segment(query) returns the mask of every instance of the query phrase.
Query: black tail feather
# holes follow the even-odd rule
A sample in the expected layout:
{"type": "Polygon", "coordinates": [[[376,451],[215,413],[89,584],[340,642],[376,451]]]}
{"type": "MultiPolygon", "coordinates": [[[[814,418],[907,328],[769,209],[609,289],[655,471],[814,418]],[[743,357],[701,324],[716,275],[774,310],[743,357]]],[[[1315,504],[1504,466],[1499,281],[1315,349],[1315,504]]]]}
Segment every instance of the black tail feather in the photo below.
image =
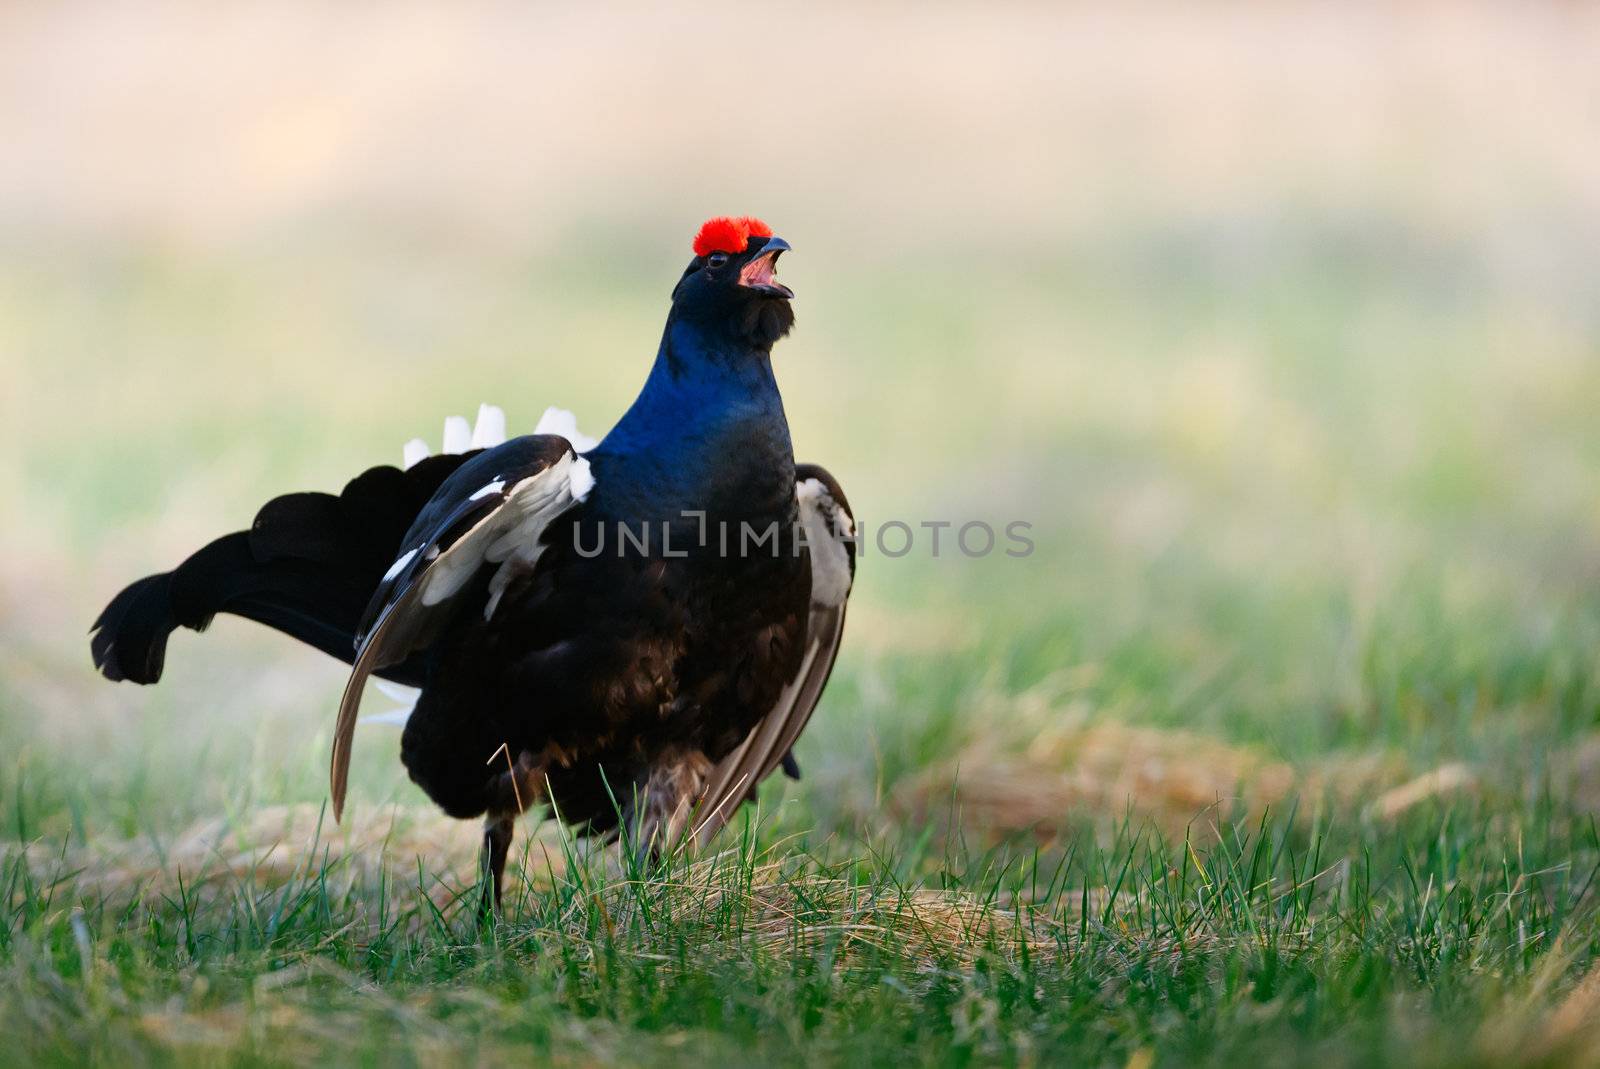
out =
{"type": "MultiPolygon", "coordinates": [[[[348,663],[353,660],[356,628],[371,596],[395,555],[403,534],[440,483],[471,454],[435,456],[403,472],[390,466],[372,469],[351,481],[340,496],[303,492],[274,499],[261,509],[250,531],[225,535],[202,548],[171,572],[144,577],[115,596],[90,629],[94,665],[108,680],[152,684],[162,675],[168,637],[179,626],[202,631],[218,612],[230,613],[267,625],[348,663]]],[[[385,669],[381,675],[402,682],[419,682],[420,667],[409,663],[385,669]]]]}
{"type": "Polygon", "coordinates": [[[251,550],[249,534],[240,531],[214,541],[184,561],[176,570],[140,579],[115,597],[94,625],[90,648],[97,668],[110,680],[150,684],[161,678],[168,636],[180,626],[201,632],[220,611],[263,623],[349,663],[353,656],[354,629],[373,585],[362,576],[343,573],[331,566],[290,558],[261,561],[251,550]]]}
{"type": "Polygon", "coordinates": [[[108,680],[148,684],[158,680],[163,669],[167,637],[177,625],[172,615],[171,596],[171,572],[145,577],[127,587],[114,598],[96,620],[91,630],[91,650],[95,666],[108,680]]]}

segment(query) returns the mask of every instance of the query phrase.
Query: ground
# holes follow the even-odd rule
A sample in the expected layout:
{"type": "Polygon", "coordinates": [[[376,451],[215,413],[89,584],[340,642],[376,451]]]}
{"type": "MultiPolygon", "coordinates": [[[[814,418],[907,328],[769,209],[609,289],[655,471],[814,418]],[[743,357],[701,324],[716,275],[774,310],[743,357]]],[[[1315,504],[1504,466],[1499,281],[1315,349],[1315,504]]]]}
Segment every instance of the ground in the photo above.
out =
{"type": "Polygon", "coordinates": [[[0,197],[0,932],[0,1063],[59,1064],[549,1061],[660,1064],[1600,1064],[1600,482],[1600,200],[1595,18],[1580,8],[1337,9],[933,12],[797,13],[783,27],[656,14],[539,16],[492,4],[467,9],[41,10],[3,15],[0,110],[11,159],[0,197]],[[341,666],[238,620],[175,638],[160,688],[111,687],[88,668],[87,624],[120,583],[170,563],[288,488],[327,488],[487,400],[524,428],[557,403],[601,433],[637,390],[695,225],[719,212],[759,213],[796,247],[783,265],[800,321],[776,359],[800,455],[838,474],[870,533],[902,520],[917,539],[867,543],[836,678],[797,752],[805,778],[773,784],[710,852],[645,871],[528,819],[502,919],[474,915],[476,829],[435,814],[404,776],[392,727],[362,725],[345,825],[326,813],[326,759],[341,666]],[[968,556],[922,522],[1027,523],[1033,553],[968,556]]]}

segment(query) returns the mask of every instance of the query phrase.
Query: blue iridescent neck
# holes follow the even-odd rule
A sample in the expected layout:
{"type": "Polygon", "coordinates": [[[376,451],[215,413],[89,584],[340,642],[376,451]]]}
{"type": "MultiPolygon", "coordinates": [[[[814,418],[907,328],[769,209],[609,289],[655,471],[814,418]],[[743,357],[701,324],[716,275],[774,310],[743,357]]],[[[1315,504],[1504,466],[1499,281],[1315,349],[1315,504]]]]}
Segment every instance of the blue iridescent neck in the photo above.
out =
{"type": "Polygon", "coordinates": [[[703,438],[740,424],[776,422],[788,433],[781,400],[771,364],[770,352],[715,336],[696,325],[669,318],[654,364],[636,400],[597,448],[595,453],[621,455],[681,446],[687,440],[703,438]]]}
{"type": "Polygon", "coordinates": [[[708,484],[723,490],[742,482],[792,479],[792,447],[786,418],[771,363],[770,351],[670,317],[648,379],[630,408],[589,456],[602,486],[609,477],[615,500],[692,503],[704,497],[708,484]]]}

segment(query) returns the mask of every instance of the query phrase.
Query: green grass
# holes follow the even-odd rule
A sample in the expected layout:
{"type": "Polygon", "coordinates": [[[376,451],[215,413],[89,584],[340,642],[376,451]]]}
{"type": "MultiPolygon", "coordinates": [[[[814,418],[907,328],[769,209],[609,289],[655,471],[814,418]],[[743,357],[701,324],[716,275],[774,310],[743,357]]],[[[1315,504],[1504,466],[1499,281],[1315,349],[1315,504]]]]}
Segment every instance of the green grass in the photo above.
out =
{"type": "Polygon", "coordinates": [[[1165,1062],[1236,1064],[1246,1058],[1349,1064],[1565,1063],[1581,1036],[1549,1030],[1540,1017],[1569,974],[1588,968],[1595,954],[1592,914],[1600,847],[1594,825],[1531,806],[1527,825],[1486,833],[1502,815],[1471,804],[1381,832],[1280,819],[1224,824],[1221,837],[1177,843],[1126,825],[1105,841],[1075,837],[1064,853],[891,841],[855,860],[822,861],[810,841],[733,835],[714,859],[622,872],[573,854],[569,871],[548,886],[513,896],[500,922],[481,923],[470,884],[439,906],[415,878],[366,882],[308,852],[306,866],[276,886],[199,871],[133,903],[69,896],[70,875],[55,869],[42,881],[14,858],[6,864],[1,1005],[14,1039],[6,1060],[32,1064],[124,1064],[155,1060],[292,1064],[310,1057],[407,1063],[523,1057],[665,1063],[716,1057],[776,1064],[1124,1062],[1148,1053],[1165,1062]]]}

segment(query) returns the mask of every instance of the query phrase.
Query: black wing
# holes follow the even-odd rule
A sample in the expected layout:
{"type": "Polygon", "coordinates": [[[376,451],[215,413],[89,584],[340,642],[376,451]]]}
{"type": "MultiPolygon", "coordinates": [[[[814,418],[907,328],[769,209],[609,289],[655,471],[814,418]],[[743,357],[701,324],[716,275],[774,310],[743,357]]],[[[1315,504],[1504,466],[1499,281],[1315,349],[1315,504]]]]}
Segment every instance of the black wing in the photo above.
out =
{"type": "MultiPolygon", "coordinates": [[[[349,663],[354,659],[357,624],[404,536],[440,485],[475,454],[431,456],[403,471],[391,466],[374,467],[351,481],[340,494],[294,493],[271,500],[259,512],[249,530],[225,535],[196,552],[171,572],[148,576],[128,586],[112,599],[91,628],[91,651],[96,668],[110,680],[152,684],[161,678],[169,635],[179,626],[202,631],[217,613],[226,612],[263,623],[349,663]]],[[[394,665],[386,676],[400,682],[413,682],[414,666],[394,665]]]]}
{"type": "Polygon", "coordinates": [[[334,734],[329,774],[335,819],[342,817],[353,733],[366,679],[391,665],[402,664],[425,644],[469,599],[458,597],[485,567],[495,566],[484,609],[491,616],[505,587],[515,575],[532,569],[543,549],[542,536],[549,522],[585,496],[592,483],[587,462],[576,455],[566,438],[555,435],[529,435],[480,453],[445,480],[403,537],[356,627],[356,652],[353,669],[342,698],[334,734]]]}
{"type": "Polygon", "coordinates": [[[796,490],[812,576],[812,590],[802,667],[740,746],[718,763],[710,775],[695,816],[694,836],[701,844],[709,840],[775,768],[792,763],[790,750],[812,715],[831,674],[841,642],[849,592],[853,583],[855,565],[854,524],[847,501],[837,481],[819,465],[796,465],[796,490]]]}

